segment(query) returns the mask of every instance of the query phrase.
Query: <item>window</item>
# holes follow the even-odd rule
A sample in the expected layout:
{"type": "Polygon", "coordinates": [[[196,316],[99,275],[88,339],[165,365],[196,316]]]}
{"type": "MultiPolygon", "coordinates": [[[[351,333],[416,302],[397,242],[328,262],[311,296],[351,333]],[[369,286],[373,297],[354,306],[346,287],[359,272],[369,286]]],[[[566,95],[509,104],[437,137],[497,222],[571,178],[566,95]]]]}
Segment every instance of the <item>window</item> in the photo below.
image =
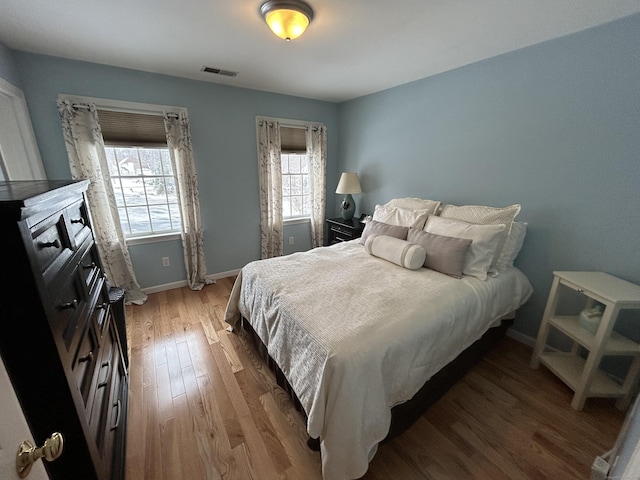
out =
{"type": "Polygon", "coordinates": [[[280,126],[279,130],[281,143],[282,202],[282,214],[283,220],[287,220],[299,218],[307,218],[311,216],[312,210],[310,167],[309,155],[307,151],[306,130],[305,126],[280,126]]]}
{"type": "Polygon", "coordinates": [[[269,258],[283,254],[283,223],[309,223],[311,232],[311,244],[313,248],[323,245],[323,230],[325,214],[326,182],[326,156],[327,136],[326,127],[321,124],[300,122],[295,120],[287,121],[288,125],[280,125],[281,120],[264,117],[256,117],[260,200],[261,258],[269,258]]]}
{"type": "Polygon", "coordinates": [[[311,214],[311,183],[309,167],[309,159],[308,154],[290,153],[281,155],[282,187],[282,199],[283,219],[289,219],[303,217],[309,217],[311,214]]]}
{"type": "Polygon", "coordinates": [[[105,150],[123,232],[126,238],[181,232],[180,212],[175,177],[173,171],[168,147],[129,147],[106,145],[105,150]]]}

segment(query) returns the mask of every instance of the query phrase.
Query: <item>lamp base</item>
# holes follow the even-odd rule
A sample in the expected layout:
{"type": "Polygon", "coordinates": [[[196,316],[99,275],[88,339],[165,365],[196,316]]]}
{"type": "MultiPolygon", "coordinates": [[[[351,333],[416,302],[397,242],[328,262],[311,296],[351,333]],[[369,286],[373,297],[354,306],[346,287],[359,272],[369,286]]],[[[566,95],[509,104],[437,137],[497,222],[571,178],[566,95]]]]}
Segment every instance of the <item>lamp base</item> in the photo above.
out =
{"type": "Polygon", "coordinates": [[[346,194],[341,204],[342,212],[342,218],[345,220],[351,220],[355,212],[355,202],[350,194],[346,194]]]}

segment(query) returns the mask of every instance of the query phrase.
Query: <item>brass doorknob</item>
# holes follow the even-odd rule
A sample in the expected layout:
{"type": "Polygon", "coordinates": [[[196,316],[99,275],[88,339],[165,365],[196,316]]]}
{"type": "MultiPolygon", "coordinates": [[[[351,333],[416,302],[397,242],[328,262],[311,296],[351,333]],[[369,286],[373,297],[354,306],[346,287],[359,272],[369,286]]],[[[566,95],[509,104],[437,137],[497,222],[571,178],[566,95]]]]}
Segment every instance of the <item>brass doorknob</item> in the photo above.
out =
{"type": "Polygon", "coordinates": [[[16,456],[16,470],[19,477],[24,478],[28,476],[35,461],[42,458],[50,462],[57,459],[62,453],[63,447],[63,437],[61,433],[55,432],[45,441],[42,447],[37,448],[28,440],[21,443],[16,456]]]}

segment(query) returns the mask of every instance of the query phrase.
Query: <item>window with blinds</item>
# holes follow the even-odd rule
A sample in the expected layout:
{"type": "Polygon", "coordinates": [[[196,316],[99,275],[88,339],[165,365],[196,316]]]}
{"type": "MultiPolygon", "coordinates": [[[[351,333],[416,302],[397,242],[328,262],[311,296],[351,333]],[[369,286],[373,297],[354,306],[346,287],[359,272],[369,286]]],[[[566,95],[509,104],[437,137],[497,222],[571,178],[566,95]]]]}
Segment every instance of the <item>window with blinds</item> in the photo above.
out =
{"type": "Polygon", "coordinates": [[[306,139],[306,129],[280,126],[281,152],[282,198],[283,219],[291,219],[309,217],[311,213],[311,184],[309,164],[309,158],[307,154],[306,139]]]}
{"type": "Polygon", "coordinates": [[[123,232],[127,238],[146,237],[181,232],[180,206],[176,186],[176,181],[167,144],[163,116],[98,110],[98,116],[105,145],[106,156],[123,232]]]}

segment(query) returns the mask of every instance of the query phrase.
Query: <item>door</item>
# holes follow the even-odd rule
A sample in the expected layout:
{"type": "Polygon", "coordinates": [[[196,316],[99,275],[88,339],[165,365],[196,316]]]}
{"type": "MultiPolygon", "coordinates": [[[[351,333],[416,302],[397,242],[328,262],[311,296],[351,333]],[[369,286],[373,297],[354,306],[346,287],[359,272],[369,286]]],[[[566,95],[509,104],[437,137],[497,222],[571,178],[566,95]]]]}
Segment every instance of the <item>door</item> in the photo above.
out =
{"type": "Polygon", "coordinates": [[[47,178],[42,164],[29,115],[27,105],[22,91],[11,84],[0,78],[0,180],[38,180],[47,178]]]}
{"type": "MultiPolygon", "coordinates": [[[[16,470],[16,456],[20,443],[25,440],[29,440],[35,445],[32,436],[8,375],[1,357],[0,358],[0,480],[19,480],[16,470]]],[[[27,480],[50,480],[43,466],[43,460],[38,460],[34,464],[27,480]]],[[[45,439],[38,439],[41,443],[45,439]]]]}

